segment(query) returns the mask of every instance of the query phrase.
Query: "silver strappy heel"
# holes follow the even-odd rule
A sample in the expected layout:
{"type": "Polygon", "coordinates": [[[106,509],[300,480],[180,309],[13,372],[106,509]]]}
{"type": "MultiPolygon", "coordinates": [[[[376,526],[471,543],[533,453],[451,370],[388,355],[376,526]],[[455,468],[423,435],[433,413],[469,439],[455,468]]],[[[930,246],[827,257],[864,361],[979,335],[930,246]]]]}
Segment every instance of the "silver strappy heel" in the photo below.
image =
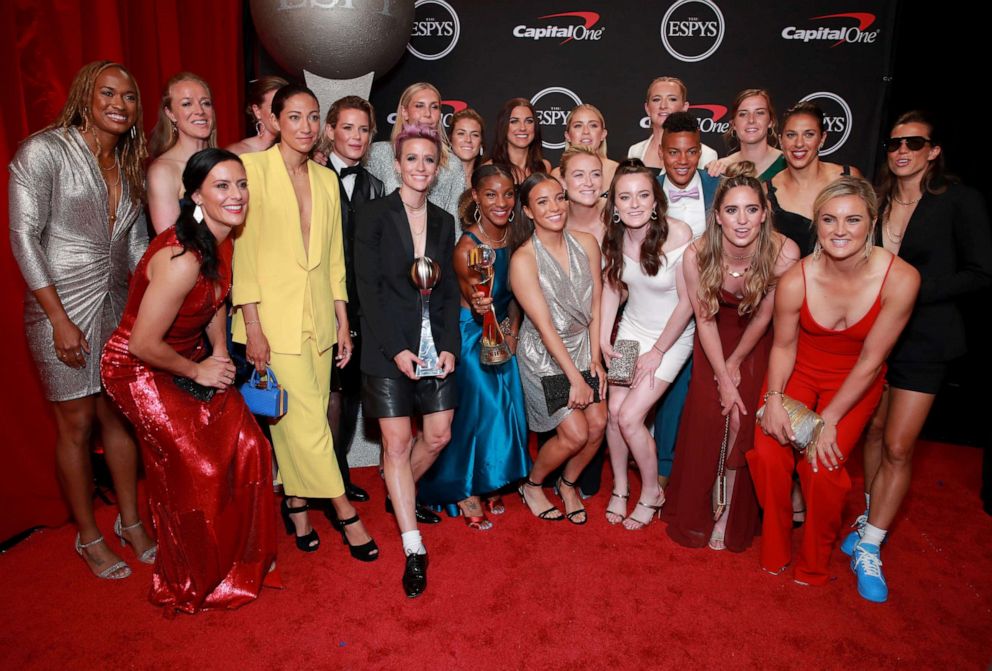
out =
{"type": "MultiPolygon", "coordinates": [[[[114,533],[119,539],[123,548],[129,543],[124,536],[124,532],[141,527],[142,523],[140,519],[135,523],[127,526],[122,526],[122,519],[119,513],[114,524],[114,533]]],[[[137,559],[144,564],[154,564],[157,553],[157,544],[144,551],[137,559]]]]}

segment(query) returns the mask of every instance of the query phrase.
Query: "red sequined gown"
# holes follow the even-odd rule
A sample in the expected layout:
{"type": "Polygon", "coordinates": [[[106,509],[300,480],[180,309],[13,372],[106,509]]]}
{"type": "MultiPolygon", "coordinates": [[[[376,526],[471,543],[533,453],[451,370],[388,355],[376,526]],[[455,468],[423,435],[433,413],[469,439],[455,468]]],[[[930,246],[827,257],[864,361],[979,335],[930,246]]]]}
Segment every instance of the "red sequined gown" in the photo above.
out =
{"type": "MultiPolygon", "coordinates": [[[[148,281],[145,268],[155,253],[170,245],[178,249],[174,228],[155,237],[134,272],[123,319],[104,349],[100,367],[106,391],[136,429],[143,458],[153,519],[159,545],[150,598],[154,604],[188,613],[206,609],[234,609],[255,599],[275,558],[275,516],[269,445],[240,395],[234,388],[214,395],[208,403],[201,402],[175,385],[173,373],[151,368],[128,352],[128,343],[148,281]]],[[[179,353],[195,361],[206,357],[205,328],[230,291],[232,243],[229,239],[219,245],[219,283],[200,275],[163,339],[179,353]]]]}

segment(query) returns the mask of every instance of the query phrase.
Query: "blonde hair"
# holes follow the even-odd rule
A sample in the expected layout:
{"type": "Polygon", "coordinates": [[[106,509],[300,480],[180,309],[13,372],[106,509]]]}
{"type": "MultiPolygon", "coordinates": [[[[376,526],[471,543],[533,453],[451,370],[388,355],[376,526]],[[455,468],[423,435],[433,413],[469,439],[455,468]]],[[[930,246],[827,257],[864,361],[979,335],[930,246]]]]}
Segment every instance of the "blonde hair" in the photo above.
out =
{"type": "Polygon", "coordinates": [[[585,155],[599,159],[601,167],[603,157],[598,153],[584,146],[579,146],[569,145],[562,154],[559,161],[559,171],[563,180],[567,169],[567,165],[574,157],[585,155]]]}
{"type": "MultiPolygon", "coordinates": [[[[164,86],[161,103],[158,112],[158,118],[149,140],[149,153],[152,158],[156,158],[170,149],[175,145],[178,139],[178,133],[173,123],[166,114],[166,109],[171,107],[172,102],[171,87],[183,81],[193,81],[203,86],[212,101],[212,93],[207,82],[197,75],[190,72],[180,72],[169,79],[164,86]]],[[[217,147],[216,115],[207,144],[209,148],[217,147]]]]}
{"type": "Polygon", "coordinates": [[[687,87],[681,79],[675,77],[665,76],[654,78],[648,87],[645,96],[645,102],[650,101],[651,89],[658,83],[666,82],[675,84],[679,87],[684,103],[687,99],[687,87]]]}
{"type": "Polygon", "coordinates": [[[862,177],[847,175],[840,177],[829,184],[818,194],[813,204],[813,218],[811,226],[815,236],[820,213],[823,207],[827,202],[839,197],[855,196],[861,199],[867,208],[869,219],[869,227],[867,241],[867,249],[874,245],[876,227],[878,216],[878,199],[872,184],[862,177]]]}
{"type": "Polygon", "coordinates": [[[729,166],[715,193],[712,208],[707,216],[707,227],[697,247],[697,262],[699,270],[699,286],[697,294],[703,316],[712,318],[719,310],[719,302],[725,274],[723,259],[724,249],[723,231],[717,220],[717,213],[723,201],[731,189],[742,187],[750,188],[757,195],[759,203],[766,214],[765,219],[760,228],[753,256],[745,275],[742,299],[738,307],[738,314],[743,316],[754,313],[765,296],[776,284],[775,265],[782,246],[782,238],[775,233],[771,209],[761,184],[756,177],[756,167],[751,161],[740,161],[729,166]]]}
{"type": "MultiPolygon", "coordinates": [[[[589,111],[596,115],[600,122],[604,130],[606,130],[605,118],[600,110],[592,104],[584,103],[575,107],[571,110],[566,118],[565,126],[567,133],[574,114],[581,111],[589,111]]],[[[604,137],[599,147],[594,150],[602,159],[607,158],[607,141],[604,137]]],[[[566,150],[576,146],[566,139],[566,150]]]]}
{"type": "MultiPolygon", "coordinates": [[[[390,136],[390,145],[394,145],[396,138],[404,128],[403,111],[409,104],[414,95],[426,89],[432,91],[441,102],[441,94],[435,86],[426,82],[418,82],[408,86],[402,93],[398,101],[396,117],[390,136]]],[[[439,161],[439,169],[446,166],[450,149],[450,141],[447,136],[443,123],[439,117],[436,129],[441,141],[441,149],[439,161]]]]}
{"type": "Polygon", "coordinates": [[[134,87],[136,97],[135,122],[131,129],[118,137],[116,149],[119,153],[120,166],[128,185],[129,194],[133,203],[143,202],[145,198],[145,185],[144,162],[147,157],[146,137],[140,124],[143,116],[140,92],[133,76],[122,64],[106,60],[89,62],[79,70],[72,82],[66,101],[57,119],[38,133],[54,129],[66,130],[76,126],[82,134],[86,130],[90,122],[88,110],[97,78],[104,71],[110,68],[117,68],[129,78],[134,87]]]}

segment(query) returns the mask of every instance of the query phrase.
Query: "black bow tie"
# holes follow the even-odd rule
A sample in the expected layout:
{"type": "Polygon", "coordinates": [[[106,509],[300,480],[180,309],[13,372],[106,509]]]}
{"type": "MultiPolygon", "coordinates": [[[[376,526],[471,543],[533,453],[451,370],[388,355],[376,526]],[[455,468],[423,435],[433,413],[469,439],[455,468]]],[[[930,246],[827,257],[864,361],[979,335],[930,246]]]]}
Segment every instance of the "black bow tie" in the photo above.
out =
{"type": "Polygon", "coordinates": [[[350,175],[357,175],[361,172],[362,168],[359,164],[354,166],[350,166],[344,167],[340,170],[339,175],[342,179],[350,175]]]}

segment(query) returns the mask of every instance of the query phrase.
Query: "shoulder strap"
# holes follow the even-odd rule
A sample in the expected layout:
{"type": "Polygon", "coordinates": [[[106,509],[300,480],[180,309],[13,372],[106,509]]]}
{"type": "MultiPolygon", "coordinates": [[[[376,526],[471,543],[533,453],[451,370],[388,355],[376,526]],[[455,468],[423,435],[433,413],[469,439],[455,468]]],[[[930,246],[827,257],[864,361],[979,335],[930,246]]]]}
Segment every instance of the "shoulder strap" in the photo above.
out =
{"type": "Polygon", "coordinates": [[[463,235],[470,237],[470,238],[476,242],[476,244],[481,245],[483,244],[481,240],[473,233],[469,231],[463,231],[463,235]]]}

